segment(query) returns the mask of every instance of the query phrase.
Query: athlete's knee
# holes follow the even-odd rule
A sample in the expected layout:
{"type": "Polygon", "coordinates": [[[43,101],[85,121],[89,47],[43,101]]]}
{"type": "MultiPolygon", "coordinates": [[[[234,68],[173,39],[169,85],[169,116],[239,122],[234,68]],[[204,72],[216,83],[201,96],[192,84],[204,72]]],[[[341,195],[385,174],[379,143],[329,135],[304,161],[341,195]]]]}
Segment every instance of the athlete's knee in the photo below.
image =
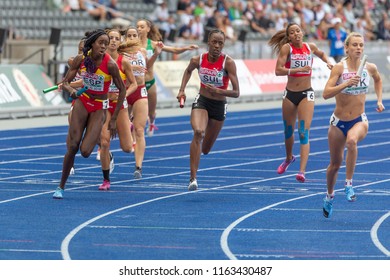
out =
{"type": "Polygon", "coordinates": [[[284,131],[285,139],[290,139],[288,138],[292,137],[293,133],[293,129],[292,125],[287,125],[286,121],[284,121],[284,131]]]}
{"type": "Polygon", "coordinates": [[[108,137],[108,139],[105,137],[101,137],[100,140],[100,144],[101,148],[108,149],[110,148],[110,141],[108,137]]]}
{"type": "Polygon", "coordinates": [[[328,166],[328,172],[330,172],[334,173],[338,172],[341,166],[341,161],[339,162],[331,162],[328,166]]]}
{"type": "Polygon", "coordinates": [[[353,137],[347,137],[346,144],[347,149],[350,150],[355,150],[357,147],[357,138],[353,137]]]}
{"type": "Polygon", "coordinates": [[[132,143],[122,143],[124,144],[120,144],[120,146],[123,152],[128,153],[130,153],[132,150],[132,143]]]}
{"type": "Polygon", "coordinates": [[[305,121],[301,120],[300,125],[298,130],[300,142],[303,146],[304,145],[309,143],[309,129],[305,129],[304,122],[305,121]]]}
{"type": "Polygon", "coordinates": [[[82,157],[87,158],[91,155],[92,151],[93,150],[86,150],[80,149],[80,155],[81,153],[82,157]]]}
{"type": "Polygon", "coordinates": [[[79,149],[79,143],[71,141],[71,142],[68,143],[67,147],[68,153],[73,154],[77,154],[77,153],[79,149]]]}
{"type": "Polygon", "coordinates": [[[136,126],[134,129],[135,135],[137,138],[141,138],[145,136],[144,135],[145,128],[141,126],[136,126]]]}
{"type": "Polygon", "coordinates": [[[203,140],[205,135],[205,131],[200,129],[194,129],[194,139],[199,140],[197,141],[201,141],[203,140]]]}

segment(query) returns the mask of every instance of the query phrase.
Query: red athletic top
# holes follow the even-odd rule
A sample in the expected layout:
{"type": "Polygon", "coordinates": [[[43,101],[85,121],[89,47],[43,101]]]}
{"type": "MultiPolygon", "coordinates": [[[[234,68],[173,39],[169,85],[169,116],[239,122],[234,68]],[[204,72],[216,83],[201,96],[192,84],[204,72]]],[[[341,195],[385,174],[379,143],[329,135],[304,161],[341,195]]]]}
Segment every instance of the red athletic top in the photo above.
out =
{"type": "MultiPolygon", "coordinates": [[[[303,67],[308,65],[312,67],[313,61],[313,57],[309,44],[305,43],[303,43],[302,48],[298,48],[294,47],[290,42],[290,53],[287,61],[285,65],[285,67],[291,69],[303,67]]],[[[311,76],[311,71],[307,72],[299,72],[292,74],[288,75],[290,76],[295,77],[311,76]]]]}
{"type": "Polygon", "coordinates": [[[80,72],[83,79],[84,86],[88,86],[88,90],[85,92],[95,95],[104,95],[109,91],[109,87],[111,83],[112,78],[108,71],[108,62],[111,58],[109,54],[106,53],[99,67],[96,69],[95,73],[88,73],[84,64],[84,59],[80,67],[80,72]]]}
{"type": "Polygon", "coordinates": [[[226,60],[228,56],[222,53],[216,62],[213,63],[208,60],[208,52],[201,54],[200,59],[200,63],[198,71],[201,83],[201,87],[205,88],[205,84],[209,84],[222,89],[227,89],[229,82],[229,78],[227,73],[225,69],[224,70],[226,60]]]}
{"type": "MultiPolygon", "coordinates": [[[[118,66],[120,75],[125,85],[126,85],[127,78],[125,73],[124,73],[122,65],[123,55],[119,55],[116,61],[116,62],[118,66]]],[[[109,92],[112,93],[118,93],[119,91],[114,82],[112,81],[109,88],[109,92]]]]}

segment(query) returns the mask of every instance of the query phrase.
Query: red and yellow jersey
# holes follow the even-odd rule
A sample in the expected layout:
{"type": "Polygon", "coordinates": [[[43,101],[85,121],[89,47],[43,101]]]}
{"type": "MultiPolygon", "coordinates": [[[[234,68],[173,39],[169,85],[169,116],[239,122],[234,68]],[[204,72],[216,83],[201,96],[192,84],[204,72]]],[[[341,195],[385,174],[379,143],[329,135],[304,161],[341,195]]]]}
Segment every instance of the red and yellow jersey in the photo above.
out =
{"type": "Polygon", "coordinates": [[[84,86],[88,86],[88,90],[85,92],[95,95],[102,95],[108,93],[112,78],[108,71],[108,62],[111,58],[109,54],[105,54],[105,55],[100,65],[94,73],[88,73],[84,64],[84,59],[80,67],[80,71],[84,86]]]}
{"type": "Polygon", "coordinates": [[[201,87],[205,88],[205,83],[222,89],[228,89],[229,79],[228,74],[225,69],[225,63],[228,56],[225,54],[221,54],[217,61],[212,63],[208,59],[208,52],[200,55],[200,60],[198,72],[201,83],[201,87]]]}
{"type": "MultiPolygon", "coordinates": [[[[312,66],[313,62],[313,55],[312,55],[310,47],[308,43],[303,43],[302,48],[297,48],[290,44],[290,52],[289,56],[285,65],[286,68],[291,69],[303,67],[307,65],[312,66]]],[[[299,72],[292,74],[288,76],[297,77],[310,76],[312,71],[307,71],[309,72],[299,72]]]]}

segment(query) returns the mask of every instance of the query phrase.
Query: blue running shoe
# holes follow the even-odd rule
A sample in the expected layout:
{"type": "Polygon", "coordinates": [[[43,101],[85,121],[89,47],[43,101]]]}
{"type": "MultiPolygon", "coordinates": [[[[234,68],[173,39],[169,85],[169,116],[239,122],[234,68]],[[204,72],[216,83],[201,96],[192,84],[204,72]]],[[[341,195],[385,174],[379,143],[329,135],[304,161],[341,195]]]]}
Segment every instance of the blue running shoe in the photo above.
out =
{"type": "Polygon", "coordinates": [[[331,199],[324,198],[323,210],[323,214],[325,218],[330,218],[332,214],[333,206],[333,200],[334,200],[333,198],[331,199]]]}
{"type": "Polygon", "coordinates": [[[356,201],[356,196],[355,194],[352,186],[346,186],[345,189],[346,197],[349,202],[353,202],[356,201]]]}
{"type": "Polygon", "coordinates": [[[63,196],[64,190],[59,187],[58,186],[53,195],[54,200],[55,199],[63,199],[63,196]]]}

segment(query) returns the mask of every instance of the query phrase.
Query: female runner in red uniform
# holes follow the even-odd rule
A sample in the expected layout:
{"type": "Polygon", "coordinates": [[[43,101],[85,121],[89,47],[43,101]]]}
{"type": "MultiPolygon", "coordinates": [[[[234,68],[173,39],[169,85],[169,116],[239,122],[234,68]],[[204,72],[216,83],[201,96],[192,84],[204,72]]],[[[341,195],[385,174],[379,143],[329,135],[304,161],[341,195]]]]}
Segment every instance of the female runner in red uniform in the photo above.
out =
{"type": "Polygon", "coordinates": [[[238,98],[240,94],[238,77],[237,77],[235,61],[230,57],[222,52],[226,38],[224,33],[220,29],[215,29],[210,31],[208,39],[208,52],[192,57],[183,75],[182,81],[177,98],[179,102],[181,98],[186,99],[185,88],[194,70],[197,68],[201,83],[200,92],[196,97],[192,105],[191,118],[191,123],[193,131],[193,138],[190,147],[190,181],[188,187],[189,192],[197,189],[198,185],[196,177],[200,159],[201,153],[208,154],[216,140],[223,126],[226,116],[227,104],[226,97],[238,98]],[[228,89],[229,81],[230,81],[233,89],[228,89]]]}
{"type": "Polygon", "coordinates": [[[86,39],[82,54],[78,55],[74,58],[73,62],[63,81],[63,87],[71,93],[71,97],[77,98],[74,104],[67,137],[67,151],[64,157],[61,180],[59,185],[54,193],[53,198],[62,200],[66,182],[74,162],[75,156],[79,149],[83,157],[88,158],[98,142],[105,119],[107,109],[109,104],[108,95],[108,90],[112,80],[117,87],[119,92],[117,106],[113,114],[110,122],[108,126],[112,137],[116,137],[116,120],[126,94],[126,88],[120,75],[118,67],[116,63],[106,52],[110,41],[108,36],[103,29],[91,31],[86,39]],[[76,95],[77,91],[69,85],[77,73],[80,68],[84,86],[88,86],[88,90],[79,96],[76,95]]]}
{"type": "Polygon", "coordinates": [[[317,56],[326,63],[330,70],[332,65],[326,54],[313,43],[307,43],[303,42],[303,32],[299,25],[295,23],[290,23],[285,30],[278,31],[270,40],[268,43],[278,55],[275,71],[276,76],[288,76],[286,88],[283,96],[282,111],[284,126],[284,130],[286,158],[277,170],[278,174],[283,174],[287,169],[295,160],[293,153],[295,123],[298,116],[298,130],[300,142],[300,168],[295,180],[301,182],[305,182],[305,172],[310,150],[309,135],[314,109],[315,94],[311,86],[311,82],[313,54],[317,56]]]}
{"type": "MultiPolygon", "coordinates": [[[[110,190],[110,178],[109,174],[113,171],[114,167],[113,155],[110,151],[111,136],[108,128],[111,118],[115,111],[117,105],[119,94],[118,88],[112,83],[109,89],[108,98],[110,103],[106,115],[105,123],[101,132],[100,141],[100,158],[104,181],[99,187],[99,190],[110,190]]],[[[107,52],[117,63],[121,77],[127,88],[126,92],[126,96],[128,96],[134,92],[137,88],[137,83],[134,76],[130,62],[122,55],[118,53],[118,48],[121,42],[121,32],[115,28],[107,31],[110,41],[107,52]]],[[[132,151],[132,142],[133,142],[130,129],[130,121],[127,108],[128,107],[127,100],[125,99],[118,115],[116,124],[121,148],[124,152],[129,153],[132,151]]]]}

